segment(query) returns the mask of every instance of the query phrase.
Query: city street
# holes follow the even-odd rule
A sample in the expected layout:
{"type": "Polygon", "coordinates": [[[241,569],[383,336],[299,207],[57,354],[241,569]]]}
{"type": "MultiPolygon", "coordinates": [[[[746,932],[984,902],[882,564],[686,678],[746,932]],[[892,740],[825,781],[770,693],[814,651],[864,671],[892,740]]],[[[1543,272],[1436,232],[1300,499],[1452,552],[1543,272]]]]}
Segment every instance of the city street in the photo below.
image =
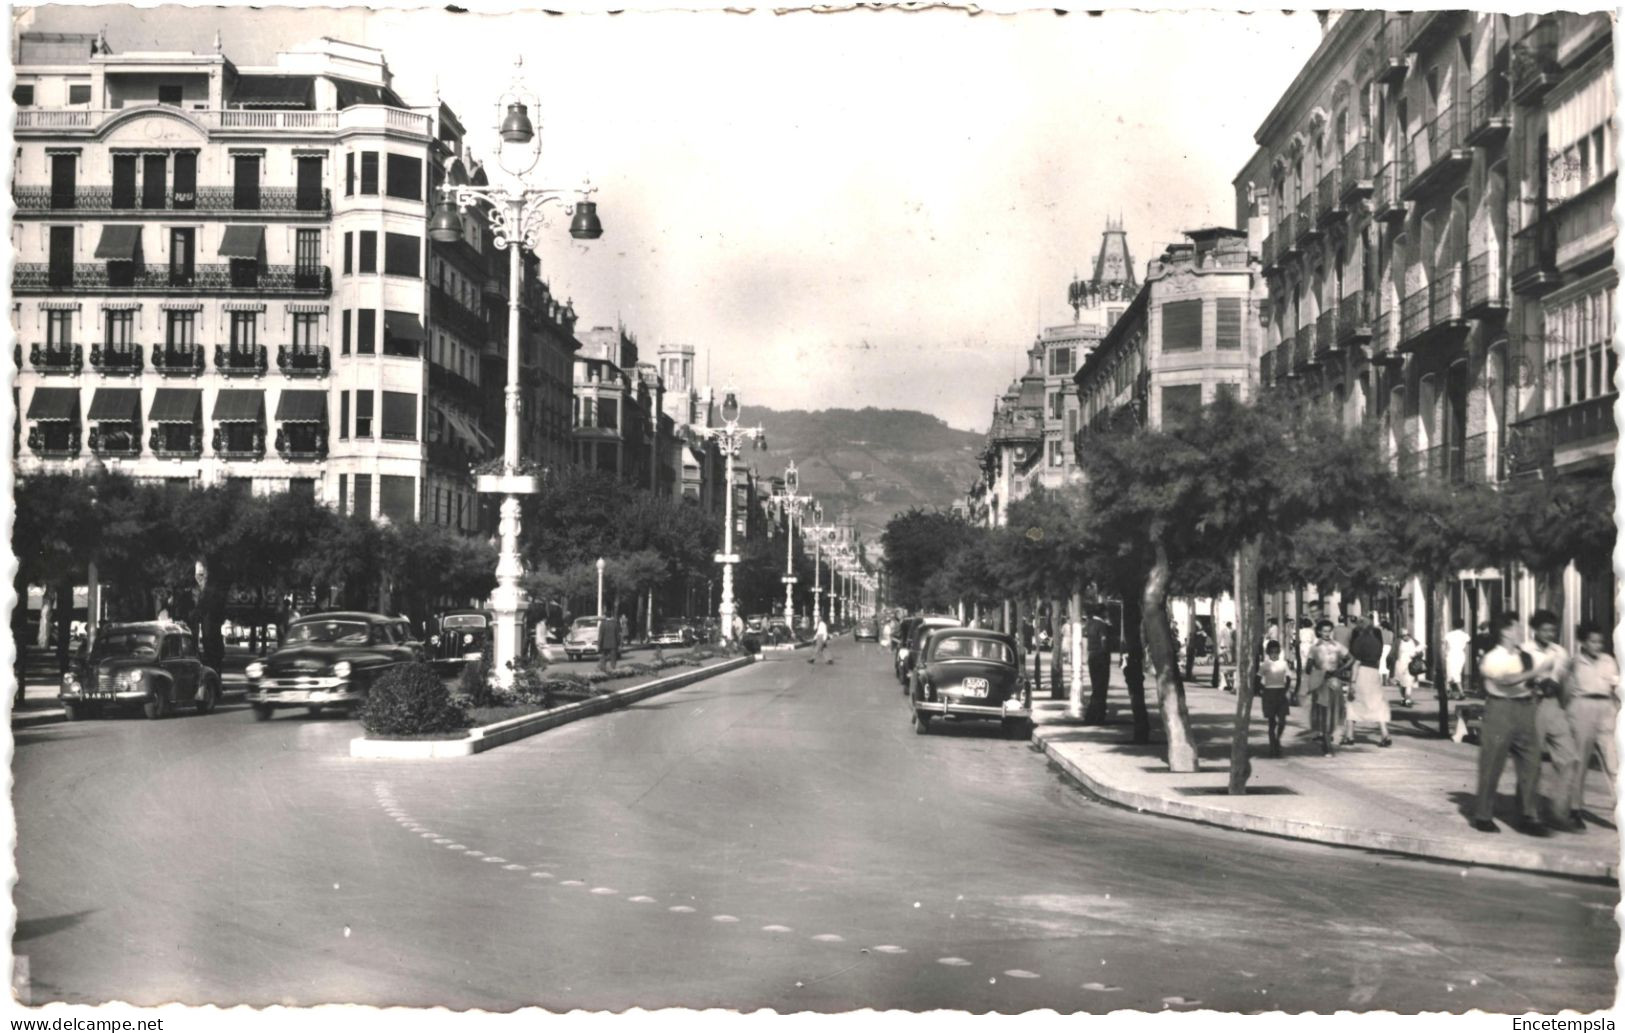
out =
{"type": "Polygon", "coordinates": [[[1593,1011],[1613,1001],[1616,886],[1417,861],[1230,832],[1106,807],[1064,782],[1028,744],[968,726],[917,737],[884,651],[840,641],[834,666],[808,666],[801,651],[465,760],[429,762],[354,761],[345,752],[355,721],[294,715],[259,724],[236,697],[210,717],[106,720],[18,729],[14,768],[19,840],[15,953],[27,959],[30,1001],[442,1005],[458,1009],[683,1007],[835,1011],[863,1008],[1104,1011],[1120,1009],[1593,1011]]]}

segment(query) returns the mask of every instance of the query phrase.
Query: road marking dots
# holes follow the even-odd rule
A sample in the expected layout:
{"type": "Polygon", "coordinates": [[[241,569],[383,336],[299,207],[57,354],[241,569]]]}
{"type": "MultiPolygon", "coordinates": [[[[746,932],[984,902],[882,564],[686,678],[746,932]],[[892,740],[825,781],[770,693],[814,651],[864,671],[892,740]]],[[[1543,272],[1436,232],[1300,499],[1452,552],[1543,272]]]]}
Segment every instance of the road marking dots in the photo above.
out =
{"type": "Polygon", "coordinates": [[[715,922],[727,924],[732,923],[736,923],[740,920],[735,916],[724,914],[713,915],[711,919],[715,922]]]}
{"type": "Polygon", "coordinates": [[[485,856],[483,852],[477,850],[467,849],[467,853],[469,857],[479,858],[485,856]]]}
{"type": "Polygon", "coordinates": [[[879,953],[890,954],[901,954],[908,953],[907,949],[903,947],[894,945],[880,945],[873,948],[873,950],[879,953]]]}
{"type": "Polygon", "coordinates": [[[618,891],[612,888],[602,886],[593,888],[590,892],[595,895],[617,895],[618,891]]]}
{"type": "Polygon", "coordinates": [[[562,880],[559,885],[574,887],[584,886],[585,882],[581,880],[571,879],[569,880],[562,880]]]}
{"type": "Polygon", "coordinates": [[[461,852],[469,849],[463,844],[452,843],[446,845],[446,849],[454,851],[461,852]]]}
{"type": "Polygon", "coordinates": [[[656,902],[654,898],[644,895],[639,895],[637,896],[629,897],[627,902],[638,903],[651,903],[656,902]]]}
{"type": "Polygon", "coordinates": [[[937,963],[945,966],[956,967],[962,967],[971,965],[972,963],[966,959],[955,956],[950,956],[936,959],[937,963]]]}
{"type": "Polygon", "coordinates": [[[845,938],[837,934],[829,933],[813,935],[811,939],[818,942],[836,943],[843,942],[845,938]]]}
{"type": "Polygon", "coordinates": [[[1179,995],[1161,998],[1161,1003],[1166,1007],[1193,1007],[1201,1005],[1202,1001],[1199,999],[1189,999],[1179,995]]]}
{"type": "Polygon", "coordinates": [[[1040,978],[1039,974],[1023,969],[1006,970],[1003,974],[1012,978],[1023,979],[1035,979],[1040,978]]]}
{"type": "Polygon", "coordinates": [[[778,924],[772,924],[761,927],[761,931],[777,933],[782,932],[791,932],[794,930],[790,927],[778,924]]]}
{"type": "Polygon", "coordinates": [[[684,905],[676,905],[668,908],[669,912],[680,913],[693,913],[696,908],[684,905]]]}
{"type": "Polygon", "coordinates": [[[533,872],[531,877],[541,879],[549,879],[553,878],[552,873],[542,872],[533,872]]]}
{"type": "Polygon", "coordinates": [[[1089,982],[1080,985],[1082,989],[1098,992],[1117,992],[1121,990],[1121,987],[1108,985],[1097,982],[1089,982]]]}
{"type": "Polygon", "coordinates": [[[505,862],[504,858],[488,855],[483,858],[484,863],[496,863],[500,864],[505,862]]]}
{"type": "Polygon", "coordinates": [[[527,869],[525,865],[514,863],[511,863],[504,865],[504,870],[513,871],[522,871],[527,869]]]}

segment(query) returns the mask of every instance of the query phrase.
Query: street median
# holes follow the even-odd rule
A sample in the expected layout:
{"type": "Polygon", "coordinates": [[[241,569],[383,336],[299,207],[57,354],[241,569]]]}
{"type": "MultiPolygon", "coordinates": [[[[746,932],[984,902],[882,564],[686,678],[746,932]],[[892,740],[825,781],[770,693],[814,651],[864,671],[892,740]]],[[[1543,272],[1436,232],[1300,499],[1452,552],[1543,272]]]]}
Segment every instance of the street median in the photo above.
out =
{"type": "Polygon", "coordinates": [[[528,737],[558,726],[631,705],[652,696],[682,688],[717,675],[742,668],[754,661],[749,655],[724,660],[710,665],[611,691],[585,699],[469,729],[464,737],[455,739],[383,739],[360,737],[350,740],[350,756],[363,759],[433,759],[468,756],[528,737]]]}

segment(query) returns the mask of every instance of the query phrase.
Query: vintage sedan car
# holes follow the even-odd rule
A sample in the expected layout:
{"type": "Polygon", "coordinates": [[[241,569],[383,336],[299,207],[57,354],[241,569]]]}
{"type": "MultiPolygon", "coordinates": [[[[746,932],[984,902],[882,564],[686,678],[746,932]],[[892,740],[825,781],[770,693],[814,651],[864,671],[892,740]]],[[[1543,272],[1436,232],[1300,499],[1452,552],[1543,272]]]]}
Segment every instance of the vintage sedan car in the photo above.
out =
{"type": "Polygon", "coordinates": [[[879,630],[877,622],[871,618],[864,618],[857,621],[854,627],[854,641],[879,641],[879,630]]]}
{"type": "Polygon", "coordinates": [[[916,733],[928,734],[932,720],[976,720],[999,721],[1007,734],[1026,733],[1031,721],[1031,686],[1021,672],[1019,654],[1014,637],[996,631],[955,627],[933,630],[923,636],[922,654],[911,681],[911,702],[916,733]]]}
{"type": "Polygon", "coordinates": [[[956,617],[943,615],[921,616],[910,630],[904,650],[900,650],[900,662],[904,693],[912,692],[912,677],[926,636],[939,628],[960,627],[961,623],[956,617]]]}
{"type": "Polygon", "coordinates": [[[492,616],[488,610],[463,608],[444,612],[433,619],[428,645],[428,659],[430,664],[438,669],[461,668],[467,661],[480,659],[490,648],[493,631],[492,616]]]}
{"type": "Polygon", "coordinates": [[[250,683],[247,697],[257,720],[268,720],[277,709],[301,707],[316,715],[329,706],[355,712],[363,704],[374,681],[396,666],[421,659],[421,646],[412,637],[407,620],[370,613],[341,611],[307,616],[291,623],[281,646],[263,661],[250,662],[245,672],[250,683]]]}
{"type": "Polygon", "coordinates": [[[93,716],[108,708],[139,707],[150,720],[170,714],[177,706],[190,705],[199,715],[211,712],[221,697],[221,682],[217,672],[200,661],[196,638],[186,625],[165,621],[104,625],[88,655],[73,665],[64,677],[59,696],[67,721],[93,716]]]}
{"type": "Polygon", "coordinates": [[[569,660],[577,660],[586,657],[597,657],[599,653],[599,641],[601,616],[577,617],[572,623],[564,638],[563,647],[569,660]]]}
{"type": "Polygon", "coordinates": [[[903,667],[913,628],[917,625],[920,619],[917,615],[899,619],[893,638],[894,675],[900,683],[906,684],[906,679],[903,667]]]}
{"type": "Polygon", "coordinates": [[[662,620],[650,640],[652,644],[663,647],[676,646],[682,647],[692,645],[698,638],[692,622],[682,618],[668,618],[662,620]]]}

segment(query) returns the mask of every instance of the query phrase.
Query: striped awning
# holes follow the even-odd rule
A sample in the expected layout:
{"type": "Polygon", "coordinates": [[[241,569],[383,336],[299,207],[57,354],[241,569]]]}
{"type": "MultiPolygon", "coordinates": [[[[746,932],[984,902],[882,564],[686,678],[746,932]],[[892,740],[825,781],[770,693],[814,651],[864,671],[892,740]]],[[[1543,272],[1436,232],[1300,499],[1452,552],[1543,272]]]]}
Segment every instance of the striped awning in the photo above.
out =
{"type": "Polygon", "coordinates": [[[281,422],[296,422],[325,423],[327,416],[327,393],[319,390],[283,390],[279,397],[274,420],[281,422]]]}
{"type": "Polygon", "coordinates": [[[384,332],[386,339],[399,339],[417,342],[423,342],[427,339],[425,329],[419,316],[415,313],[401,311],[385,310],[385,328],[384,332]]]}
{"type": "Polygon", "coordinates": [[[245,74],[239,76],[231,103],[236,107],[257,108],[310,109],[312,101],[314,77],[307,75],[275,75],[245,74]]]}
{"type": "Polygon", "coordinates": [[[218,394],[212,417],[216,423],[241,422],[258,423],[262,421],[264,409],[264,390],[246,389],[221,389],[218,394]]]}
{"type": "Polygon", "coordinates": [[[139,249],[142,228],[138,225],[122,224],[104,225],[100,239],[94,254],[94,258],[112,261],[133,261],[139,249]]]}
{"type": "Polygon", "coordinates": [[[158,388],[148,414],[149,421],[153,423],[198,423],[201,418],[201,390],[193,388],[158,388]]]}
{"type": "Polygon", "coordinates": [[[134,422],[139,420],[140,412],[141,391],[137,388],[118,388],[100,387],[95,390],[88,418],[93,421],[101,420],[123,422],[134,422]]]}
{"type": "Polygon", "coordinates": [[[219,257],[228,258],[257,259],[263,251],[263,244],[266,226],[262,225],[227,225],[218,253],[219,257]]]}
{"type": "Polygon", "coordinates": [[[27,413],[27,419],[38,421],[77,421],[79,413],[79,391],[74,388],[37,388],[32,396],[27,413]]]}

